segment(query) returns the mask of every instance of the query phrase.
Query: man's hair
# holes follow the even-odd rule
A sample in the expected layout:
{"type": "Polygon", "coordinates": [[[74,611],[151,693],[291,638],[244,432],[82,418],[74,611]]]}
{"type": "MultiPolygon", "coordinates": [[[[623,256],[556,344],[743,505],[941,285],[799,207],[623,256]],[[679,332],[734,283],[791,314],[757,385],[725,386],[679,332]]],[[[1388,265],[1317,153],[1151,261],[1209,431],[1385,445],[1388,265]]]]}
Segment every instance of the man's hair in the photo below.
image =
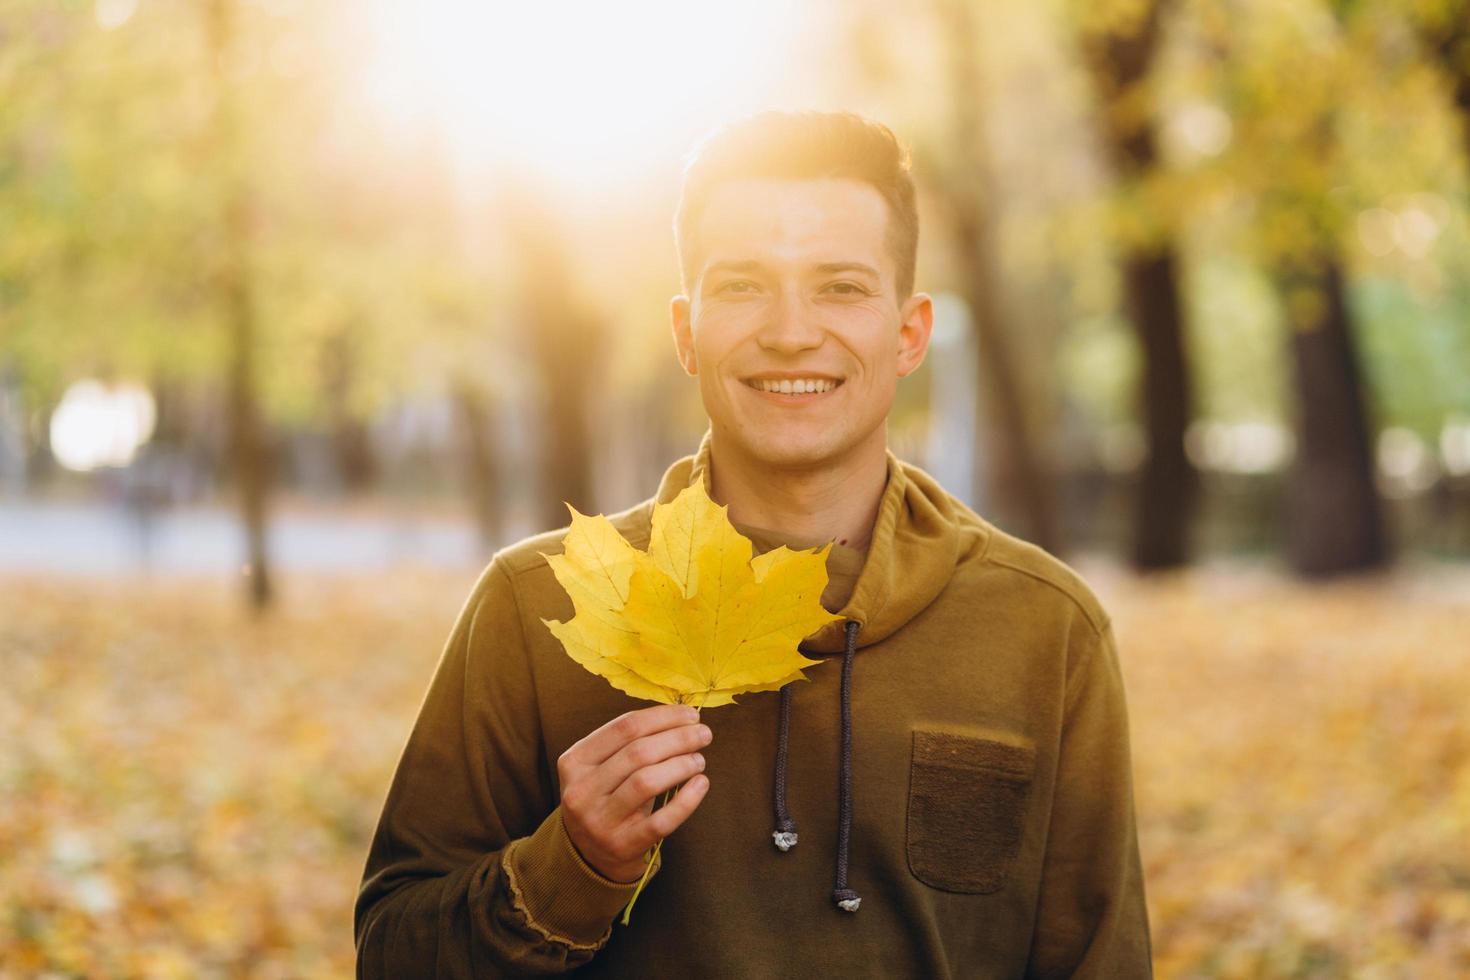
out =
{"type": "Polygon", "coordinates": [[[889,205],[885,241],[895,264],[898,301],[903,303],[913,291],[919,225],[910,153],[887,126],[850,112],[790,111],[769,110],[734,122],[714,132],[697,147],[685,168],[682,190],[673,225],[684,290],[692,289],[694,238],[701,216],[714,187],[724,182],[742,179],[800,179],[849,178],[873,186],[889,205]]]}

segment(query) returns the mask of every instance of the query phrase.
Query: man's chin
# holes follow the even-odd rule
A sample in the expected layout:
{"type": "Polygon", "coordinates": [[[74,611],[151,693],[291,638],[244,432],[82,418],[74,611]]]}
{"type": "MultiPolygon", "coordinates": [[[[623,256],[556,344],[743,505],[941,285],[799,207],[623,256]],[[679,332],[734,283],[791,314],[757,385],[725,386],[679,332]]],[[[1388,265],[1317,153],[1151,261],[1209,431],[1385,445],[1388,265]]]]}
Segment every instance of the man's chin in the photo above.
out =
{"type": "Polygon", "coordinates": [[[835,447],[832,439],[818,436],[806,438],[795,437],[793,433],[787,432],[767,438],[755,434],[745,441],[745,454],[760,466],[783,469],[809,469],[828,464],[833,459],[835,447]]]}

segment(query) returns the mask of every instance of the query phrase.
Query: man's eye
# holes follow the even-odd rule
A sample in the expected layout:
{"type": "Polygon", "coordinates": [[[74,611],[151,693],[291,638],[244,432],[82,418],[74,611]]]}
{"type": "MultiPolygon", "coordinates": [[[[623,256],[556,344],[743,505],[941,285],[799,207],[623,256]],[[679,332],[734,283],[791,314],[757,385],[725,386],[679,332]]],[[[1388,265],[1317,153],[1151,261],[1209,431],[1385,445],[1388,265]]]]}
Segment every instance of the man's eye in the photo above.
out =
{"type": "Polygon", "coordinates": [[[726,293],[730,292],[743,293],[754,292],[755,284],[747,280],[734,280],[726,283],[716,288],[716,293],[726,293]]]}
{"type": "Polygon", "coordinates": [[[868,291],[860,285],[852,282],[838,282],[830,285],[828,289],[838,292],[844,295],[866,295],[868,291]]]}

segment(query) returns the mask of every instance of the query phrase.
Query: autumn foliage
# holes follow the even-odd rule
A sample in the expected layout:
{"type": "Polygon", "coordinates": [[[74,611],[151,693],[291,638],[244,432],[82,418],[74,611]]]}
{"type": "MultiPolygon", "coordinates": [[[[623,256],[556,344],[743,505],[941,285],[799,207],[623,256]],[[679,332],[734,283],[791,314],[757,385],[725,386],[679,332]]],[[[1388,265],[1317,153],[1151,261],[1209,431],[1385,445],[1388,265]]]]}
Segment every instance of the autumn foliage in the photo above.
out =
{"type": "MultiPolygon", "coordinates": [[[[0,975],[341,977],[353,975],[351,905],[387,784],[445,637],[474,577],[406,570],[382,578],[293,580],[280,611],[254,622],[228,584],[5,580],[0,588],[0,975]]],[[[1463,706],[1470,702],[1470,572],[1442,567],[1308,590],[1273,573],[1230,566],[1145,582],[1082,564],[1115,620],[1131,713],[1139,817],[1158,977],[1458,977],[1470,970],[1470,736],[1463,706]]]]}

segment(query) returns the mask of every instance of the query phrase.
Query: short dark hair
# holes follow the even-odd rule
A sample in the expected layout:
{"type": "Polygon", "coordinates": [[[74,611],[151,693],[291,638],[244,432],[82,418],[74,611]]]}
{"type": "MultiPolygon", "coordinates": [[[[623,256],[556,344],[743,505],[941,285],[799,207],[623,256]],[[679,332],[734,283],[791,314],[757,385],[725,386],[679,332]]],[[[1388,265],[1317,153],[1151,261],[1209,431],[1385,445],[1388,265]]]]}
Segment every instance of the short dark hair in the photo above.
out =
{"type": "Polygon", "coordinates": [[[727,125],[706,138],[690,156],[673,225],[682,283],[686,291],[692,287],[691,253],[694,233],[714,186],[736,179],[802,179],[849,178],[872,185],[887,203],[889,213],[885,240],[896,265],[896,287],[900,304],[911,295],[914,284],[919,224],[910,152],[887,126],[850,112],[790,111],[768,110],[727,125]]]}

